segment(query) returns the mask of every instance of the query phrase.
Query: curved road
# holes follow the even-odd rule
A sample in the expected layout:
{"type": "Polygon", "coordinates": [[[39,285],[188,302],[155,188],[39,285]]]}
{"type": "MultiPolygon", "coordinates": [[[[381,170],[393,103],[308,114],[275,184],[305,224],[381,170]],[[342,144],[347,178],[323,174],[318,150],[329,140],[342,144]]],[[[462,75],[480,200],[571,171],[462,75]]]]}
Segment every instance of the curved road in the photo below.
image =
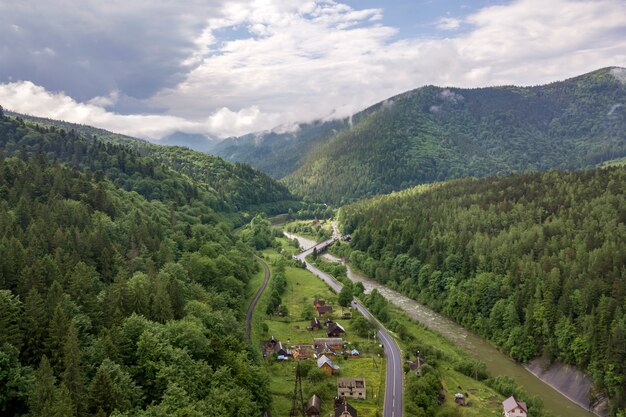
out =
{"type": "Polygon", "coordinates": [[[262,294],[266,288],[268,284],[270,277],[270,270],[267,264],[262,258],[256,257],[257,259],[262,265],[264,269],[265,273],[264,281],[257,291],[257,292],[251,302],[246,314],[245,329],[246,333],[246,337],[249,343],[251,340],[251,323],[254,310],[262,294]]]}
{"type": "MultiPolygon", "coordinates": [[[[384,348],[387,358],[386,383],[383,413],[383,417],[402,417],[403,407],[403,377],[402,356],[398,345],[381,323],[367,311],[365,307],[353,300],[352,304],[363,316],[377,325],[378,329],[378,338],[384,348]]],[[[334,233],[331,239],[320,243],[306,250],[295,256],[295,258],[304,262],[307,270],[311,272],[327,283],[330,287],[338,293],[342,290],[342,285],[332,277],[307,262],[305,258],[312,253],[314,248],[322,248],[326,246],[339,238],[338,230],[334,226],[334,233]]]]}

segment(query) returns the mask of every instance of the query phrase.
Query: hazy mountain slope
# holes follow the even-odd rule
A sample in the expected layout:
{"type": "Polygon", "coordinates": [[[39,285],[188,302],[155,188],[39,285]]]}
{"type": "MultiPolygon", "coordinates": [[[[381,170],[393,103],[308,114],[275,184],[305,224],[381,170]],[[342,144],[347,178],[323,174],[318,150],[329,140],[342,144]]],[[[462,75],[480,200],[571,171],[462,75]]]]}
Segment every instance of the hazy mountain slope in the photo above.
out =
{"type": "Polygon", "coordinates": [[[210,152],[213,147],[215,146],[218,141],[205,135],[199,134],[191,134],[178,131],[164,137],[157,142],[161,145],[172,146],[186,147],[193,150],[201,152],[210,152]]]}
{"type": "MultiPolygon", "coordinates": [[[[484,176],[515,172],[592,167],[601,162],[626,155],[626,85],[617,77],[624,73],[624,69],[603,69],[575,78],[542,86],[524,88],[511,86],[475,89],[424,87],[397,96],[371,107],[353,118],[353,125],[332,135],[313,137],[309,150],[304,145],[288,146],[284,138],[266,146],[263,141],[250,154],[259,160],[252,164],[276,175],[285,171],[268,165],[283,163],[284,168],[301,166],[284,179],[291,190],[304,196],[325,202],[342,203],[362,197],[410,187],[415,184],[468,176],[484,176]]],[[[245,151],[240,149],[230,156],[236,159],[245,151]]]]}
{"type": "Polygon", "coordinates": [[[313,146],[326,140],[337,132],[345,129],[350,126],[348,119],[323,122],[317,122],[309,124],[301,124],[296,131],[283,133],[269,132],[250,134],[236,138],[230,138],[217,143],[209,152],[222,157],[227,160],[247,163],[269,174],[275,178],[282,178],[297,169],[300,165],[303,158],[313,146]]]}
{"type": "Polygon", "coordinates": [[[626,406],[626,318],[624,312],[626,294],[626,166],[586,171],[533,173],[478,179],[462,179],[434,185],[425,185],[391,194],[361,201],[340,208],[339,219],[345,232],[353,234],[351,244],[341,246],[341,255],[349,257],[353,265],[375,279],[437,309],[469,328],[488,338],[518,361],[526,361],[542,354],[585,369],[593,378],[597,387],[607,393],[615,410],[626,406]]]}

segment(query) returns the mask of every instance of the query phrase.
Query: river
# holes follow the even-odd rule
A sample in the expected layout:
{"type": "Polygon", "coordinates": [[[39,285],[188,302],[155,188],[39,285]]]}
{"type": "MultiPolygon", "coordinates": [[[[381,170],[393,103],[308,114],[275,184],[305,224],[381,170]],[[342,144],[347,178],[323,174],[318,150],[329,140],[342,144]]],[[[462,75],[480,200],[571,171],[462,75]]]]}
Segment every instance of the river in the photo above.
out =
{"type": "MultiPolygon", "coordinates": [[[[587,411],[584,406],[577,403],[575,398],[569,398],[538,377],[523,366],[515,362],[497,349],[489,342],[480,336],[468,330],[442,315],[410,298],[352,270],[347,264],[340,259],[325,252],[323,257],[332,262],[340,262],[346,264],[348,278],[355,282],[362,282],[367,292],[375,288],[392,303],[402,309],[408,316],[424,325],[435,332],[442,335],[471,356],[485,363],[490,374],[495,376],[500,375],[510,376],[530,394],[539,396],[543,401],[545,408],[556,416],[579,417],[596,417],[593,413],[587,411]]],[[[296,238],[304,249],[314,246],[316,242],[290,233],[284,233],[291,238],[296,238]]],[[[553,385],[560,386],[568,381],[560,381],[558,379],[553,385]]],[[[591,384],[588,378],[582,382],[591,384]]],[[[579,372],[576,376],[585,375],[579,372]]]]}

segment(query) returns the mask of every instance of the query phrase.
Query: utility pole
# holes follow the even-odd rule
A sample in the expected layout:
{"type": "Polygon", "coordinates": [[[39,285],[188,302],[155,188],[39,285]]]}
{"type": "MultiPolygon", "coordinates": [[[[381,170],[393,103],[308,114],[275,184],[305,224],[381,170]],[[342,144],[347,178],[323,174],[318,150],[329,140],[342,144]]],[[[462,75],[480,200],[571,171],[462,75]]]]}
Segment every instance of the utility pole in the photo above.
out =
{"type": "Polygon", "coordinates": [[[304,409],[304,405],[302,388],[301,375],[300,364],[298,361],[296,368],[296,377],[293,396],[291,413],[290,414],[291,417],[296,417],[300,416],[303,417],[305,414],[304,409]]]}

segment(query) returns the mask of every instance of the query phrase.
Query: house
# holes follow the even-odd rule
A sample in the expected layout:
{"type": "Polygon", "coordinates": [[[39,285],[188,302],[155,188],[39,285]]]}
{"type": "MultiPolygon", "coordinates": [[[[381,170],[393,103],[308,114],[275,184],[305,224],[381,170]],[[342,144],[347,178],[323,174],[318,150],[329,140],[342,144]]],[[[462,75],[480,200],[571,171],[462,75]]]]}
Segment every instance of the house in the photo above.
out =
{"type": "Polygon", "coordinates": [[[329,359],[324,355],[321,356],[321,357],[317,359],[317,364],[318,368],[322,370],[328,374],[329,376],[333,375],[334,372],[340,369],[340,367],[336,365],[334,365],[330,359],[329,359]]]}
{"type": "Polygon", "coordinates": [[[332,338],[314,338],[314,349],[316,349],[320,347],[321,346],[327,345],[332,348],[336,350],[340,350],[343,349],[343,339],[334,337],[332,338]]]}
{"type": "Polygon", "coordinates": [[[321,317],[325,314],[329,314],[333,312],[333,307],[331,306],[327,306],[323,305],[316,308],[319,317],[321,317]]]}
{"type": "Polygon", "coordinates": [[[525,402],[521,402],[517,400],[513,395],[505,400],[502,404],[505,417],[527,417],[527,406],[525,402]]]}
{"type": "Polygon", "coordinates": [[[407,360],[407,362],[411,371],[415,372],[417,375],[421,375],[421,367],[425,362],[424,358],[418,357],[415,360],[411,361],[412,360],[407,360]]]}
{"type": "Polygon", "coordinates": [[[335,408],[335,417],[358,417],[357,411],[345,401],[343,401],[343,402],[336,405],[335,408]]]}
{"type": "Polygon", "coordinates": [[[318,346],[315,350],[315,353],[316,357],[320,357],[324,355],[328,357],[328,358],[332,358],[336,353],[336,350],[332,347],[327,344],[326,344],[318,346]]]}
{"type": "Polygon", "coordinates": [[[321,306],[325,306],[325,300],[316,298],[315,300],[314,298],[313,304],[316,309],[321,306]]]}
{"type": "Polygon", "coordinates": [[[283,345],[283,343],[278,340],[272,335],[271,338],[263,343],[263,355],[265,358],[269,354],[275,353],[278,356],[282,356],[287,357],[292,355],[292,351],[283,345]]]}
{"type": "Polygon", "coordinates": [[[456,393],[454,397],[455,399],[454,398],[455,403],[461,406],[466,406],[465,398],[464,394],[460,393],[456,393]]]}
{"type": "Polygon", "coordinates": [[[328,337],[341,337],[339,336],[346,334],[345,329],[341,325],[337,323],[333,323],[327,330],[326,332],[328,337]]]}
{"type": "Polygon", "coordinates": [[[316,395],[314,394],[309,400],[306,405],[305,412],[306,416],[311,417],[320,417],[321,413],[321,402],[320,398],[316,395]]]}
{"type": "Polygon", "coordinates": [[[274,352],[275,353],[280,356],[280,355],[285,356],[290,356],[293,354],[292,353],[291,349],[286,348],[282,343],[282,342],[279,341],[276,346],[274,352]]]}
{"type": "Polygon", "coordinates": [[[321,328],[321,324],[316,316],[311,319],[311,324],[306,328],[309,330],[317,330],[321,328]]]}
{"type": "Polygon", "coordinates": [[[343,398],[366,399],[366,386],[364,378],[339,378],[337,384],[338,396],[343,398]]]}

